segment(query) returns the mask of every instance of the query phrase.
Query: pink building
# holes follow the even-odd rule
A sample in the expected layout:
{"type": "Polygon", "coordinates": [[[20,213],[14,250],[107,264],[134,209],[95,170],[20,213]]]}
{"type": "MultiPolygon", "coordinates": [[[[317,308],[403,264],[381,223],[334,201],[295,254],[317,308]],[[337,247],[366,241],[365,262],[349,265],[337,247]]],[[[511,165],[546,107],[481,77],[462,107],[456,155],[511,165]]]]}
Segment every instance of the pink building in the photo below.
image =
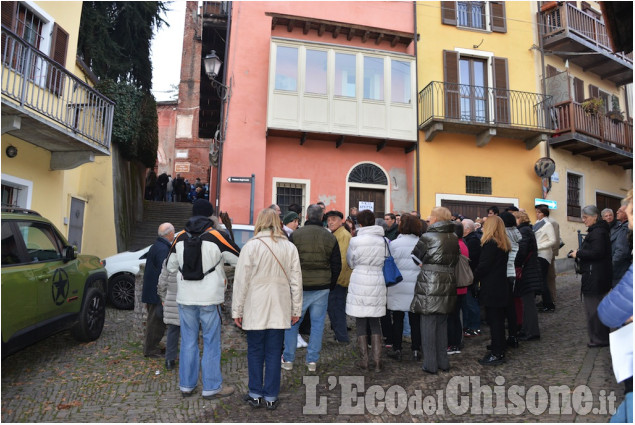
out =
{"type": "Polygon", "coordinates": [[[417,140],[416,97],[416,70],[414,52],[414,11],[412,2],[235,2],[222,12],[218,2],[205,2],[196,16],[196,2],[188,2],[182,73],[176,129],[176,143],[187,138],[190,125],[192,140],[204,146],[207,139],[209,152],[216,153],[223,139],[220,174],[212,161],[210,193],[213,204],[217,196],[216,185],[220,182],[219,209],[229,212],[235,223],[250,223],[250,184],[229,182],[229,177],[254,177],[254,217],[260,209],[277,202],[285,213],[290,203],[300,204],[305,212],[309,204],[323,201],[327,210],[338,209],[346,215],[350,207],[372,208],[379,217],[390,211],[411,211],[415,204],[414,176],[417,140]],[[224,102],[215,94],[200,61],[213,49],[224,62],[218,79],[229,86],[229,94],[224,102]],[[223,31],[229,30],[226,45],[223,31]],[[221,130],[213,135],[209,128],[221,130]],[[198,115],[190,113],[198,107],[198,115]]]}

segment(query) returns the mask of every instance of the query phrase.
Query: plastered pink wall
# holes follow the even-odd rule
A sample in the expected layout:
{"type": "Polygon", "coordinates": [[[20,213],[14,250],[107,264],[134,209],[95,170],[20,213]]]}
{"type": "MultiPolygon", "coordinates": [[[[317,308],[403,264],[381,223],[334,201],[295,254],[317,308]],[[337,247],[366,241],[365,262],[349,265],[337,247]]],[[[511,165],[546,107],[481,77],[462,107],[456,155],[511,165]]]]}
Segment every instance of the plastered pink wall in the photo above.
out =
{"type": "MultiPolygon", "coordinates": [[[[341,194],[337,195],[338,207],[344,208],[345,190],[345,176],[352,164],[363,161],[373,161],[383,165],[387,161],[394,161],[395,166],[408,167],[410,177],[413,166],[406,161],[414,154],[405,155],[402,149],[395,149],[394,159],[388,148],[378,154],[374,146],[354,145],[355,152],[345,144],[336,150],[333,143],[327,145],[303,146],[304,150],[299,150],[299,140],[289,139],[290,151],[283,148],[283,142],[266,139],[266,121],[270,44],[272,36],[309,40],[326,43],[386,50],[414,54],[414,42],[406,48],[399,44],[392,49],[389,41],[383,41],[377,46],[373,40],[362,44],[361,37],[355,37],[349,42],[343,34],[334,40],[331,33],[325,33],[320,37],[314,29],[305,36],[300,28],[288,32],[286,27],[278,26],[272,32],[270,16],[266,12],[303,16],[412,33],[414,25],[412,2],[233,2],[233,9],[227,70],[232,89],[228,115],[228,123],[224,148],[221,188],[221,210],[229,212],[235,223],[249,223],[250,186],[246,184],[228,183],[227,178],[231,176],[250,176],[253,172],[256,176],[254,216],[262,208],[271,204],[271,177],[277,174],[281,167],[286,167],[288,175],[284,177],[305,178],[298,175],[300,171],[318,174],[318,166],[312,171],[313,164],[329,163],[329,167],[336,167],[338,177],[328,176],[323,187],[338,185],[341,194]],[[297,163],[299,155],[305,156],[307,150],[311,156],[297,163]],[[291,175],[291,166],[298,168],[291,175]]],[[[323,186],[312,183],[311,200],[323,186]]]]}

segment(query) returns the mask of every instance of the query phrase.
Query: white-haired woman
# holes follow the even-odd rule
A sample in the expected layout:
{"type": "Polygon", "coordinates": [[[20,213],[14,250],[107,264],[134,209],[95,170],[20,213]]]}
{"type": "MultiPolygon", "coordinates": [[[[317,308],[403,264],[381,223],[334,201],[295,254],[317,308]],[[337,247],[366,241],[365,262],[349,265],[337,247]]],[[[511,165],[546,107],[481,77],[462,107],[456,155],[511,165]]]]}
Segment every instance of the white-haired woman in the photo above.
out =
{"type": "Polygon", "coordinates": [[[266,208],[259,213],[254,230],[255,236],[244,245],[236,266],[233,291],[232,316],[236,324],[247,332],[249,391],[243,399],[253,407],[261,407],[265,405],[268,410],[275,410],[278,405],[278,396],[280,389],[281,364],[280,359],[284,338],[284,331],[300,319],[302,308],[302,277],[298,252],[294,244],[290,242],[281,227],[280,218],[274,209],[266,208]]]}

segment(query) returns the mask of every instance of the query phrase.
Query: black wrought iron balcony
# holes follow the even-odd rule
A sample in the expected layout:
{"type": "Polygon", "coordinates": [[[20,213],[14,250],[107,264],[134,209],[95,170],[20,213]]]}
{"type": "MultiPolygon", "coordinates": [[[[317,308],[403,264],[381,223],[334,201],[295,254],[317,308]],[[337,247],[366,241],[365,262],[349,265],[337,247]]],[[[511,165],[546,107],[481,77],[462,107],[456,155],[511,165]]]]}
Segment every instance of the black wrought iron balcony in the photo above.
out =
{"type": "Polygon", "coordinates": [[[531,149],[541,141],[547,140],[547,136],[552,133],[553,122],[550,115],[551,97],[543,94],[433,81],[426,86],[419,94],[419,129],[425,131],[425,141],[431,141],[440,131],[448,132],[476,134],[478,146],[486,144],[493,135],[523,140],[527,143],[527,147],[531,149]]]}
{"type": "Polygon", "coordinates": [[[547,54],[553,54],[580,66],[586,71],[595,73],[603,79],[610,80],[619,86],[633,81],[633,53],[626,54],[612,52],[608,35],[604,23],[566,1],[560,5],[556,5],[539,13],[539,25],[543,42],[543,46],[547,54]]]}
{"type": "Polygon", "coordinates": [[[556,104],[554,108],[554,116],[556,120],[556,131],[549,143],[553,147],[565,149],[576,155],[583,155],[588,157],[593,161],[599,160],[628,169],[633,168],[633,127],[632,123],[612,118],[601,112],[593,113],[586,112],[581,104],[570,100],[556,104]]]}
{"type": "Polygon", "coordinates": [[[112,101],[82,81],[61,65],[50,58],[6,28],[2,25],[2,49],[1,82],[3,133],[5,129],[5,121],[13,120],[17,125],[6,127],[9,133],[53,152],[71,152],[86,151],[96,155],[108,155],[110,151],[111,135],[114,106],[112,101]]]}

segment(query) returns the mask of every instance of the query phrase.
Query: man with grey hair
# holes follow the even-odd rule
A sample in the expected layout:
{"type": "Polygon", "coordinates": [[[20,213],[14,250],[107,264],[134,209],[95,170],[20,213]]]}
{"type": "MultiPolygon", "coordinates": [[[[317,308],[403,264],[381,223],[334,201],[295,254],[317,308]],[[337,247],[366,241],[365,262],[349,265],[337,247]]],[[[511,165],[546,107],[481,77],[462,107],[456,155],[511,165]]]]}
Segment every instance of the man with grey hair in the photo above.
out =
{"type": "Polygon", "coordinates": [[[614,223],[614,213],[612,209],[610,208],[606,208],[601,211],[601,214],[602,220],[606,221],[611,227],[614,223]]]}
{"type": "Polygon", "coordinates": [[[304,226],[291,233],[290,240],[296,247],[298,251],[302,273],[303,289],[303,299],[302,314],[300,320],[289,329],[285,330],[284,350],[281,368],[292,371],[297,345],[298,330],[308,311],[311,321],[311,330],[307,350],[306,361],[308,372],[315,372],[319,358],[322,344],[322,340],[330,290],[335,288],[342,266],[340,249],[336,237],[328,230],[322,226],[323,211],[320,205],[312,204],[307,208],[307,220],[304,226]]]}
{"type": "Polygon", "coordinates": [[[159,344],[165,332],[166,327],[163,321],[163,309],[161,301],[157,293],[158,280],[164,260],[167,258],[175,232],[174,226],[170,223],[166,222],[161,224],[158,229],[158,236],[155,242],[148,251],[143,279],[142,302],[146,304],[147,311],[146,332],[144,343],[143,352],[145,357],[156,358],[162,357],[159,344]]]}

